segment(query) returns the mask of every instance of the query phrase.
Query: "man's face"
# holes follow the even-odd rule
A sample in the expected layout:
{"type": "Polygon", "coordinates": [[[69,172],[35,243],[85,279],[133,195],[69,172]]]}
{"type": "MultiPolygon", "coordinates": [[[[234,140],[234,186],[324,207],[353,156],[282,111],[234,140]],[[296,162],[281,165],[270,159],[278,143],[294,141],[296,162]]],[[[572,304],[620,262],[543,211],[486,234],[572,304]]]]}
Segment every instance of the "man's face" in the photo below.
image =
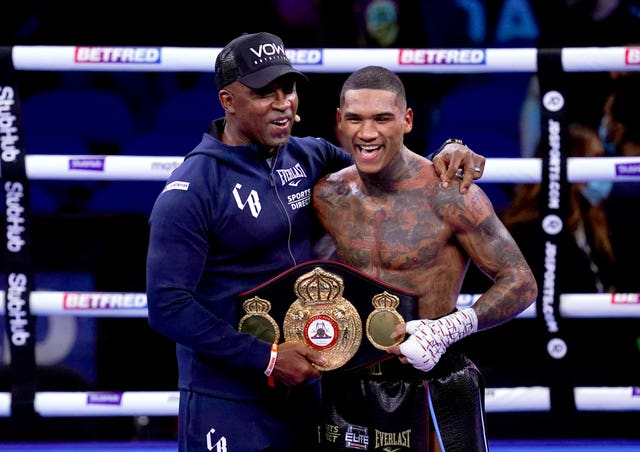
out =
{"type": "Polygon", "coordinates": [[[227,111],[231,117],[227,119],[234,121],[234,129],[238,136],[233,137],[235,145],[244,144],[257,144],[269,148],[276,148],[286,143],[290,136],[294,121],[294,117],[298,108],[298,98],[295,80],[292,76],[282,76],[262,89],[252,89],[238,82],[233,83],[224,89],[230,93],[230,107],[227,111]]]}
{"type": "Polygon", "coordinates": [[[404,136],[412,129],[413,115],[412,110],[398,104],[395,93],[389,91],[368,89],[348,90],[345,94],[344,103],[337,113],[338,130],[344,147],[352,153],[354,160],[359,171],[367,173],[377,173],[387,166],[402,149],[404,136]]]}

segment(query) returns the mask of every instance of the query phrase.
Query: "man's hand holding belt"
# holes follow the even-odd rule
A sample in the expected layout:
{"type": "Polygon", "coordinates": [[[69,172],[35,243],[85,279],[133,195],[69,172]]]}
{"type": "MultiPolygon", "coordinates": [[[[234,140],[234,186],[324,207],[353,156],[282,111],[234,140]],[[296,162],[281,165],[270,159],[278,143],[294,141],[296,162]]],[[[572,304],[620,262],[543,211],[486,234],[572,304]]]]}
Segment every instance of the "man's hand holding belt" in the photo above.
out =
{"type": "Polygon", "coordinates": [[[327,365],[327,360],[320,352],[302,343],[293,341],[289,341],[279,344],[274,366],[271,375],[279,382],[287,386],[293,386],[307,383],[320,377],[321,373],[315,366],[323,367],[327,365]]]}
{"type": "Polygon", "coordinates": [[[427,372],[433,369],[450,345],[477,331],[478,319],[475,311],[471,308],[467,308],[448,315],[436,320],[425,319],[408,321],[405,325],[398,325],[392,334],[393,338],[401,337],[406,333],[410,335],[408,339],[399,345],[388,348],[388,352],[398,355],[403,363],[409,363],[417,369],[427,372]]]}

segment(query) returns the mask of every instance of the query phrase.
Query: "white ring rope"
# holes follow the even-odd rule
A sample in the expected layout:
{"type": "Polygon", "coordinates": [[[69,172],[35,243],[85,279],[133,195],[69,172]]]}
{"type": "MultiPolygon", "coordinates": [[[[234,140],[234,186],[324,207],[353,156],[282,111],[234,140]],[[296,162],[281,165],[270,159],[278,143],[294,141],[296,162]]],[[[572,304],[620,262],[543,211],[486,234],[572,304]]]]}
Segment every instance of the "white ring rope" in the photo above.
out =
{"type": "MultiPolygon", "coordinates": [[[[30,309],[33,314],[39,316],[109,317],[118,318],[143,318],[148,316],[146,293],[118,292],[41,291],[31,291],[30,296],[30,309]]],[[[566,318],[629,318],[640,317],[640,293],[620,293],[614,294],[605,293],[601,294],[560,294],[560,314],[566,318]]],[[[479,298],[481,294],[460,294],[457,303],[458,308],[470,307],[479,298]]],[[[536,318],[535,306],[531,305],[528,309],[521,313],[518,318],[536,318]]],[[[5,314],[5,292],[0,291],[0,316],[5,314]]]]}
{"type": "MultiPolygon", "coordinates": [[[[309,73],[348,73],[367,65],[380,65],[397,72],[432,73],[467,73],[534,72],[538,71],[537,58],[539,50],[535,48],[471,48],[449,49],[420,49],[322,48],[300,49],[287,49],[287,54],[296,68],[309,73]]],[[[168,71],[213,72],[215,59],[222,48],[218,47],[132,47],[42,46],[13,46],[12,57],[15,69],[33,71],[114,71],[157,72],[168,71]]],[[[612,71],[640,71],[640,47],[583,47],[555,49],[561,53],[563,70],[567,72],[612,71]]]]}
{"type": "MultiPolygon", "coordinates": [[[[176,167],[183,161],[183,157],[175,156],[128,156],[106,155],[102,156],[60,155],[26,155],[26,171],[29,179],[68,180],[165,180],[176,167]]],[[[640,181],[640,157],[569,157],[567,161],[567,176],[569,182],[579,182],[591,180],[640,181]]],[[[481,183],[535,183],[541,181],[542,161],[538,158],[487,158],[481,183]]]]}
{"type": "MultiPolygon", "coordinates": [[[[136,416],[140,415],[155,416],[177,416],[178,392],[170,391],[121,392],[102,392],[41,392],[36,394],[35,403],[36,411],[42,416],[136,416]]],[[[33,315],[70,315],[78,317],[147,317],[146,297],[145,293],[33,291],[30,298],[31,308],[33,315]]],[[[560,309],[564,317],[600,318],[605,317],[625,318],[640,317],[640,294],[562,294],[560,309]]],[[[485,392],[487,412],[529,412],[550,411],[550,390],[545,387],[515,387],[511,388],[487,388],[485,392]]],[[[574,391],[577,409],[581,411],[640,411],[640,387],[576,387],[574,391]]],[[[10,393],[0,393],[0,417],[10,416],[10,393]]],[[[466,307],[476,302],[480,294],[461,294],[458,298],[458,307],[466,307]]],[[[532,318],[536,316],[535,307],[531,306],[517,318],[532,318]]],[[[5,298],[4,292],[0,292],[0,314],[4,314],[5,298]]]]}
{"type": "MultiPolygon", "coordinates": [[[[35,409],[42,417],[127,416],[178,416],[179,391],[146,391],[112,392],[105,391],[87,392],[57,392],[37,392],[35,398],[35,409]]],[[[551,408],[549,388],[537,386],[531,387],[516,387],[488,388],[485,391],[487,413],[508,412],[548,412],[551,408]]],[[[640,411],[640,387],[574,387],[576,407],[578,411],[640,411]]],[[[11,393],[0,393],[0,417],[10,417],[11,393]]]]}
{"type": "MultiPolygon", "coordinates": [[[[136,416],[140,415],[155,416],[174,416],[178,414],[179,391],[140,391],[118,392],[101,391],[91,392],[69,392],[55,391],[46,392],[37,392],[34,401],[36,410],[41,416],[56,417],[103,416],[136,416]]],[[[10,403],[11,397],[10,393],[0,393],[0,416],[6,417],[10,415],[10,403]]]]}
{"type": "MultiPolygon", "coordinates": [[[[382,65],[396,72],[447,73],[537,72],[538,51],[553,50],[561,53],[562,69],[567,72],[640,71],[640,47],[586,47],[554,49],[482,49],[287,49],[287,53],[296,68],[308,73],[348,73],[367,65],[382,65]]],[[[215,59],[222,48],[152,47],[15,46],[11,48],[14,69],[27,71],[212,72],[215,59]]],[[[26,155],[26,170],[28,179],[93,180],[165,180],[182,161],[184,157],[26,155]]],[[[179,396],[177,391],[146,391],[142,392],[37,392],[35,398],[35,409],[42,416],[177,416],[179,396]]],[[[108,317],[147,317],[146,295],[141,293],[32,291],[29,300],[33,315],[62,315],[108,317]]],[[[564,317],[640,317],[640,294],[563,294],[560,298],[560,310],[564,317]]],[[[567,174],[569,183],[593,180],[638,181],[640,174],[640,158],[567,158],[567,174]]],[[[640,411],[640,389],[636,387],[575,387],[576,409],[584,411],[640,411]]],[[[549,388],[543,387],[486,388],[486,412],[547,411],[551,409],[549,388]]],[[[541,159],[510,158],[488,158],[482,182],[535,183],[541,181],[542,167],[541,159]]],[[[0,393],[0,417],[11,416],[11,393],[0,393]]],[[[464,294],[458,298],[458,306],[470,306],[480,295],[464,294]]],[[[518,317],[536,317],[533,305],[518,317]]],[[[0,291],[0,315],[5,312],[5,293],[0,291]]]]}
{"type": "Polygon", "coordinates": [[[26,155],[25,165],[28,179],[62,180],[166,180],[172,171],[183,162],[184,157],[172,156],[129,156],[107,155],[100,156],[94,155],[26,155]]]}

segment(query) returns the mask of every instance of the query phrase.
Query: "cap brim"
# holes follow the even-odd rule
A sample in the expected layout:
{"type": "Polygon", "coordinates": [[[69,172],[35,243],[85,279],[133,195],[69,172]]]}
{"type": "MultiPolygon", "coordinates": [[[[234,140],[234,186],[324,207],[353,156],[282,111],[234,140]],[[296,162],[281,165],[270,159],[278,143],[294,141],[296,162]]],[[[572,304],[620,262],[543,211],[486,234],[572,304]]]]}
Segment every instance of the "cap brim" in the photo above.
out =
{"type": "Polygon", "coordinates": [[[287,65],[274,65],[272,66],[266,67],[258,71],[243,77],[239,77],[237,80],[252,89],[259,89],[265,87],[276,79],[287,74],[291,74],[300,78],[305,81],[309,80],[303,73],[298,71],[287,65]]]}

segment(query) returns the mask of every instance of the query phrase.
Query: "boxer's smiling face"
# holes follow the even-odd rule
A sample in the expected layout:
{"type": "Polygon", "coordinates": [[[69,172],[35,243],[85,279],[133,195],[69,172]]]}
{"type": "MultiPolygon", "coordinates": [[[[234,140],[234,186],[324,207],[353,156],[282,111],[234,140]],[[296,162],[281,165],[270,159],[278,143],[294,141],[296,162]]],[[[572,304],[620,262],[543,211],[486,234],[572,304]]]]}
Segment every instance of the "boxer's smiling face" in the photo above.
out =
{"type": "Polygon", "coordinates": [[[386,167],[403,148],[404,135],[412,130],[413,118],[413,111],[397,99],[396,94],[390,91],[373,89],[346,90],[343,106],[337,111],[338,130],[342,135],[342,143],[352,154],[358,170],[365,173],[377,173],[386,167]]]}

